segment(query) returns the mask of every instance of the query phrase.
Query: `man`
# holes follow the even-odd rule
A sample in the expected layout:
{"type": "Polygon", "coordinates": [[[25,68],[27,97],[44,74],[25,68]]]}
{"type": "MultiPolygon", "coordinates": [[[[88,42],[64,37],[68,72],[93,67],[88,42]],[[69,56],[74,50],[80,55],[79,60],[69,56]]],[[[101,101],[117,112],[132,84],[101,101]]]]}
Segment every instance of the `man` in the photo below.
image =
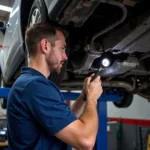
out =
{"type": "Polygon", "coordinates": [[[22,68],[22,73],[16,81],[11,89],[8,99],[7,111],[8,123],[8,128],[9,150],[63,150],[67,149],[67,144],[80,150],[92,150],[94,146],[98,127],[97,100],[100,96],[102,92],[100,77],[97,77],[94,81],[90,83],[92,76],[85,79],[83,90],[77,101],[76,101],[72,107],[72,112],[65,102],[57,86],[52,82],[47,79],[50,73],[54,72],[60,73],[62,67],[67,58],[65,50],[66,47],[65,38],[62,32],[54,27],[51,26],[47,23],[39,23],[28,29],[27,29],[25,37],[26,46],[28,51],[29,59],[28,67],[22,68]],[[85,107],[83,113],[79,114],[79,111],[85,102],[85,107]],[[86,102],[82,100],[84,93],[86,93],[86,102]],[[79,115],[78,119],[75,114],[79,115]]]}

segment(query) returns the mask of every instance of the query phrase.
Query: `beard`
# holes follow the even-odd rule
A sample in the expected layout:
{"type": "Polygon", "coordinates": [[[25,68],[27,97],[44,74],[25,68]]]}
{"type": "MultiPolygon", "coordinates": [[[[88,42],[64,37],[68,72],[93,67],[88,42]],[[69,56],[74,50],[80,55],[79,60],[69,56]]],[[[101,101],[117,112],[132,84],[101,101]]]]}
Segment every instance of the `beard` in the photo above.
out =
{"type": "Polygon", "coordinates": [[[60,62],[58,66],[51,71],[54,72],[58,74],[62,73],[61,72],[61,70],[63,66],[64,65],[60,62]]]}
{"type": "Polygon", "coordinates": [[[63,69],[63,65],[65,61],[61,60],[63,61],[59,61],[58,59],[55,58],[57,57],[47,57],[46,60],[48,67],[51,73],[55,73],[54,72],[58,74],[62,73],[61,72],[62,67],[63,69]]]}

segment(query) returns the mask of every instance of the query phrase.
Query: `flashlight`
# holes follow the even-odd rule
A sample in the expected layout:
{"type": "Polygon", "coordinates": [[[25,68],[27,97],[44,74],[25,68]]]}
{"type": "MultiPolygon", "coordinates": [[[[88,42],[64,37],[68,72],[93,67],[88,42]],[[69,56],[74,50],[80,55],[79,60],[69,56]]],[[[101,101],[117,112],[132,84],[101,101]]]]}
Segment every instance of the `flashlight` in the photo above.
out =
{"type": "Polygon", "coordinates": [[[106,68],[110,66],[111,62],[110,63],[110,59],[106,58],[103,58],[101,62],[102,66],[106,68]]]}

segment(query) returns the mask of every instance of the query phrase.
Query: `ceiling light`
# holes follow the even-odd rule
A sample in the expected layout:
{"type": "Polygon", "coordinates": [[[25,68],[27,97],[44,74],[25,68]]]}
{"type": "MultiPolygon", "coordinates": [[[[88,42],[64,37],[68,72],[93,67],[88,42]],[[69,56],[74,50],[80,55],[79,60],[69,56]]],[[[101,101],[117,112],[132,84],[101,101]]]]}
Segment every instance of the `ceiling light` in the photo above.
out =
{"type": "Polygon", "coordinates": [[[11,12],[13,10],[11,9],[13,8],[2,5],[0,5],[0,10],[7,11],[7,12],[11,12]]]}

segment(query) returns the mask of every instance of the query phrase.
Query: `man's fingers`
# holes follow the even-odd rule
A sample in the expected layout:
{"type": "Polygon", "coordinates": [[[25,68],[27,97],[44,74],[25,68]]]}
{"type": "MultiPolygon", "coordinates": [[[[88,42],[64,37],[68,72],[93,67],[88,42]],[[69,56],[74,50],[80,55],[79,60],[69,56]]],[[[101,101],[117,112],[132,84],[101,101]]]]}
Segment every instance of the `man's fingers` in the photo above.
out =
{"type": "Polygon", "coordinates": [[[86,77],[84,80],[84,83],[86,83],[87,79],[86,77]]]}
{"type": "Polygon", "coordinates": [[[94,75],[94,74],[88,77],[86,82],[88,86],[90,84],[91,80],[94,75]]]}
{"type": "Polygon", "coordinates": [[[97,76],[95,80],[98,81],[100,81],[100,76],[97,76]]]}
{"type": "MultiPolygon", "coordinates": [[[[90,83],[92,79],[95,74],[93,72],[93,74],[85,79],[85,82],[87,85],[90,84],[90,83]]],[[[100,81],[101,77],[99,75],[93,80],[96,81],[100,81]]]]}
{"type": "Polygon", "coordinates": [[[92,77],[96,74],[94,73],[93,73],[89,76],[92,77]]]}
{"type": "Polygon", "coordinates": [[[101,77],[99,75],[92,81],[100,81],[101,77]]]}

